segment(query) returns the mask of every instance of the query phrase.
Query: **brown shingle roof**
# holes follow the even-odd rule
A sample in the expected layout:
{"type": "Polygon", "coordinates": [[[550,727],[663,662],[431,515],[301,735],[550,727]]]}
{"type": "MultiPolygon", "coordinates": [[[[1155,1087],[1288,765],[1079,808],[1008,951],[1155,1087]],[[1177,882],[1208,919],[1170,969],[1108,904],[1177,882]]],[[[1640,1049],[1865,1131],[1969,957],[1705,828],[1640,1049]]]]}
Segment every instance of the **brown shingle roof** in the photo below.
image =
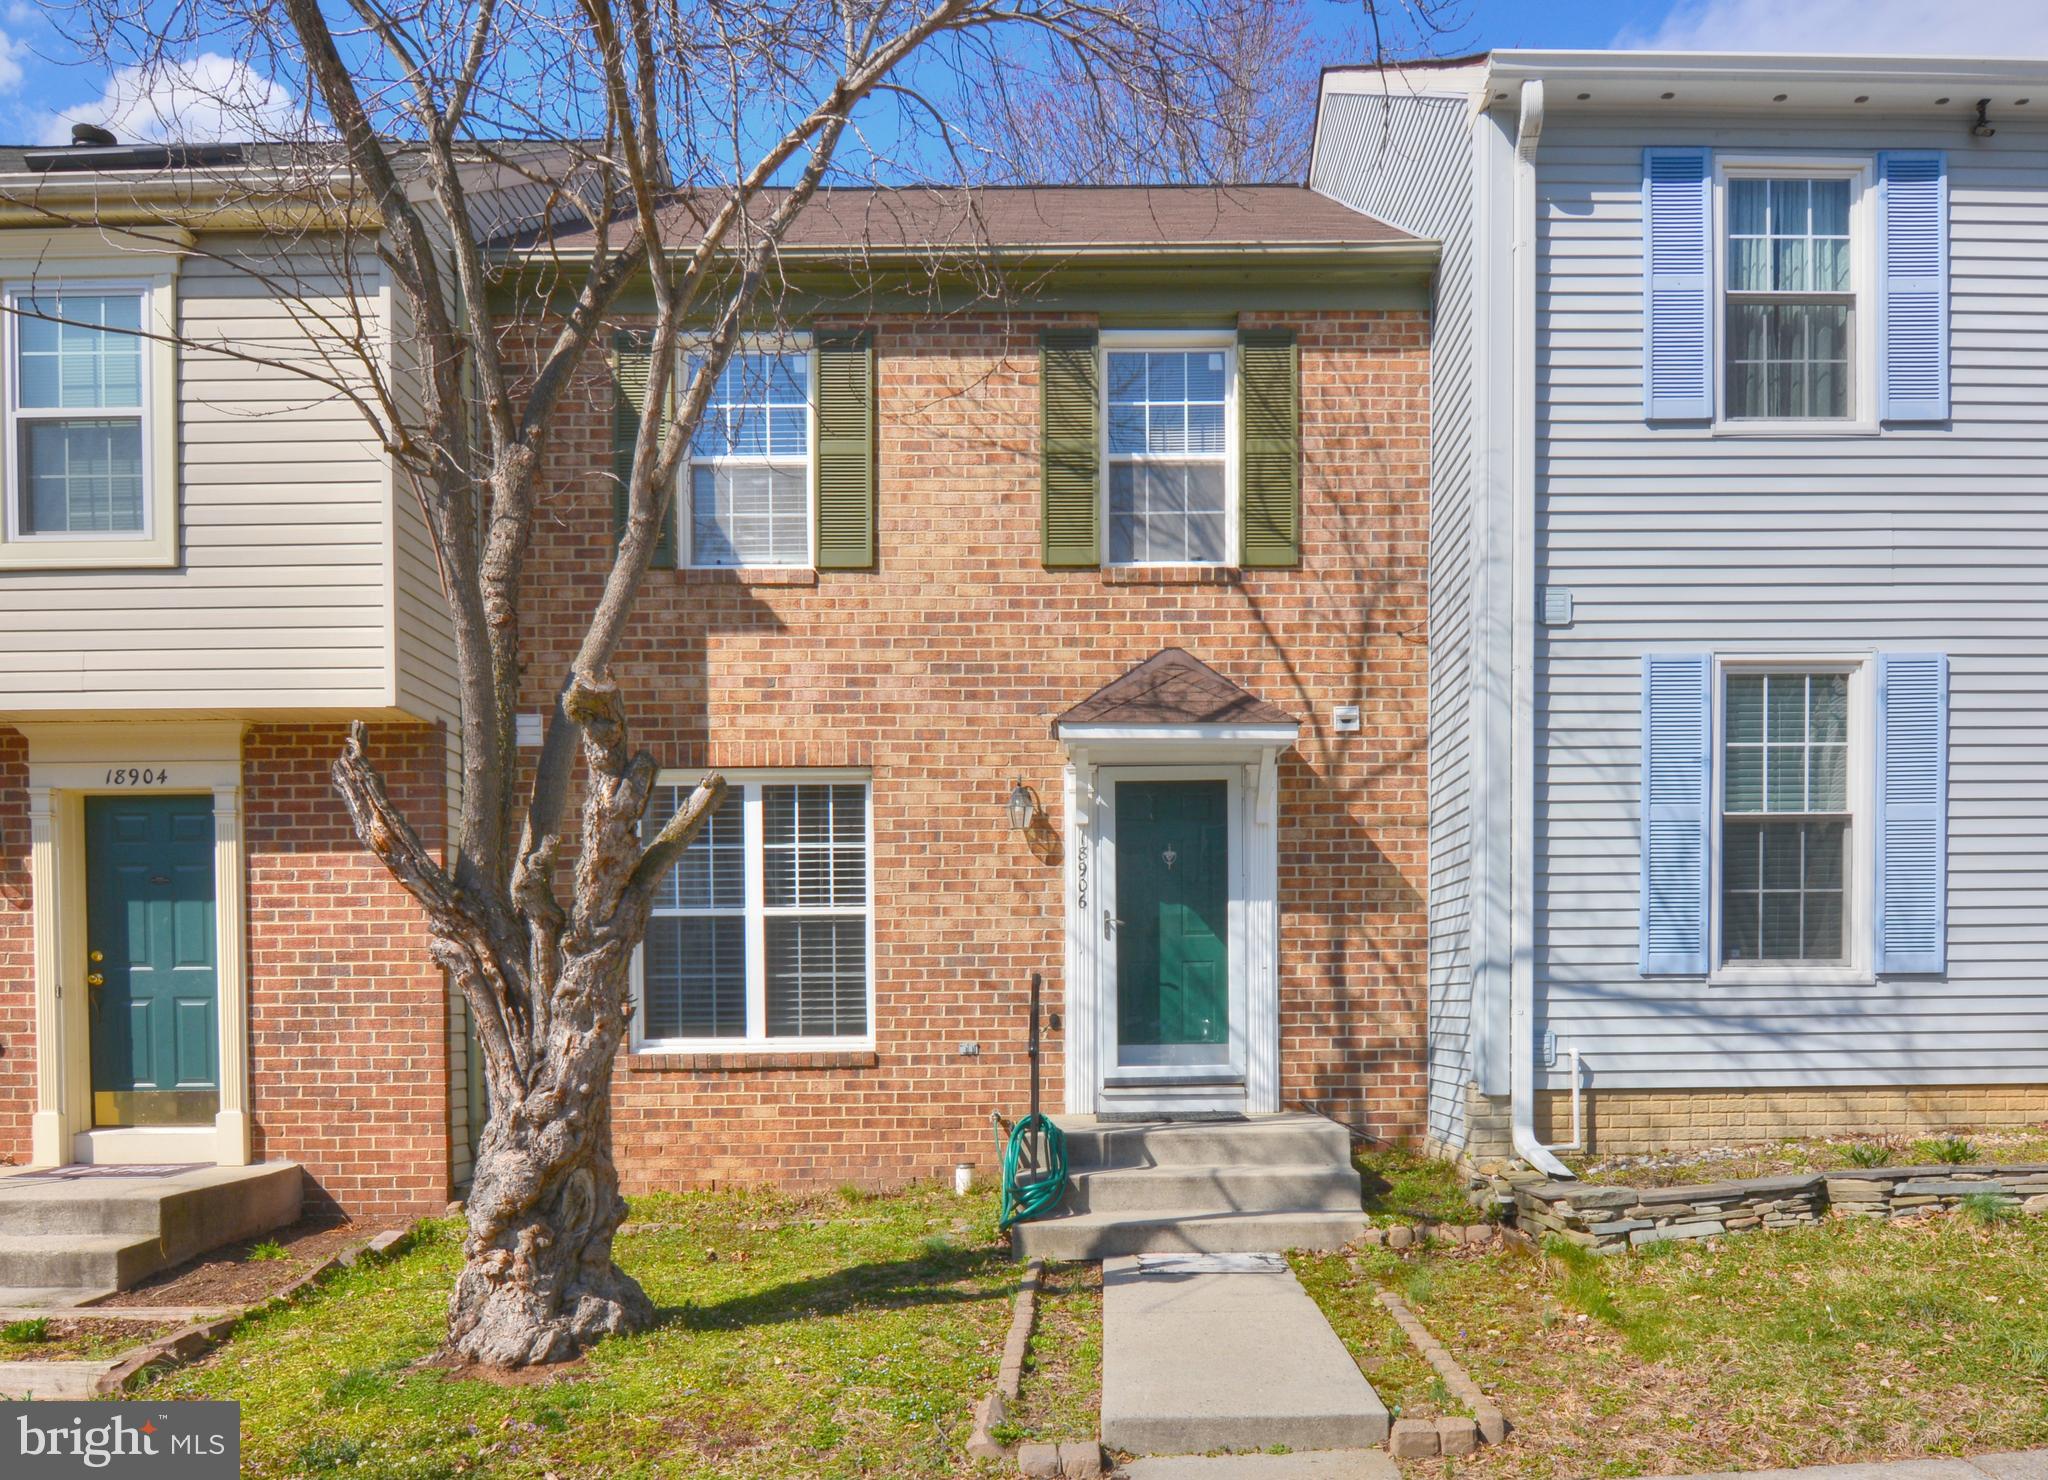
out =
{"type": "Polygon", "coordinates": [[[1294,717],[1255,696],[1183,650],[1169,646],[1108,684],[1054,720],[1055,735],[1060,726],[1086,724],[1134,725],[1234,724],[1239,725],[1293,725],[1294,717]]]}
{"type": "MultiPolygon", "coordinates": [[[[802,209],[783,240],[785,249],[824,252],[859,250],[891,252],[987,246],[1013,250],[1102,250],[1111,248],[1353,246],[1417,242],[1414,236],[1299,185],[1246,186],[1055,186],[949,189],[920,187],[822,190],[802,209]]],[[[720,193],[680,193],[662,213],[676,243],[693,242],[724,200],[720,193]]],[[[553,245],[568,252],[594,245],[594,231],[562,235],[553,245]]],[[[624,224],[612,227],[612,240],[622,240],[624,224]]]]}

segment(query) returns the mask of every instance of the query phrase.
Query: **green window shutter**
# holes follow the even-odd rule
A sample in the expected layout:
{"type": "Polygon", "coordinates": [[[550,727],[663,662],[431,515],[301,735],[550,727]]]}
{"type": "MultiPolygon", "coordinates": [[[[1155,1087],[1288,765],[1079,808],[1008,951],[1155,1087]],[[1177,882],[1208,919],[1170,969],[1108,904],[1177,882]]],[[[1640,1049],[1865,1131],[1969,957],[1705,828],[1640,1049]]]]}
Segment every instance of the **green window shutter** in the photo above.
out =
{"type": "Polygon", "coordinates": [[[1098,335],[1092,330],[1047,332],[1041,338],[1042,560],[1047,567],[1091,567],[1100,564],[1099,509],[1101,448],[1099,430],[1098,335]]]}
{"type": "Polygon", "coordinates": [[[1241,405],[1240,564],[1246,567],[1286,567],[1300,563],[1300,453],[1298,357],[1294,334],[1286,330],[1246,330],[1239,334],[1240,398],[1241,405]]]}
{"type": "Polygon", "coordinates": [[[872,335],[865,332],[819,335],[816,344],[817,442],[814,479],[817,565],[822,569],[867,569],[875,564],[876,485],[874,360],[872,335]]]}
{"type": "MultiPolygon", "coordinates": [[[[615,337],[613,358],[615,386],[613,445],[615,483],[613,495],[614,543],[623,537],[635,446],[648,396],[652,357],[647,334],[624,330],[615,337]]],[[[676,514],[673,503],[650,563],[655,567],[673,567],[677,564],[676,514]]]]}

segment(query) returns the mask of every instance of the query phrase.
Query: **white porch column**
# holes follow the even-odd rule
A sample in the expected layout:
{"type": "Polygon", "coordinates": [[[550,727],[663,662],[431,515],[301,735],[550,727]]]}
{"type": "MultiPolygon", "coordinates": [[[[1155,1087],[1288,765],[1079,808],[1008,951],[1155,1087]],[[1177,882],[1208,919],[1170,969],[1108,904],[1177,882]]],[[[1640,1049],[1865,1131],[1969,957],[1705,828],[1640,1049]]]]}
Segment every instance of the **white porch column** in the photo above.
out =
{"type": "Polygon", "coordinates": [[[1091,924],[1097,907],[1093,849],[1094,827],[1094,769],[1083,753],[1073,753],[1064,769],[1063,796],[1065,823],[1066,920],[1065,951],[1066,1017],[1064,1039],[1066,1112],[1079,1115],[1095,1114],[1100,1083],[1097,956],[1091,924]]]}
{"type": "Polygon", "coordinates": [[[1279,944],[1277,896],[1277,751],[1267,747],[1256,765],[1245,767],[1250,794],[1250,825],[1245,828],[1246,950],[1246,1093],[1248,1114],[1277,1113],[1281,1108],[1278,978],[1279,944]]]}
{"type": "Polygon", "coordinates": [[[30,863],[34,951],[36,1104],[31,1127],[31,1162],[39,1166],[68,1164],[72,1159],[67,1113],[68,1092],[59,920],[60,888],[52,788],[31,784],[28,795],[31,843],[30,863]]]}
{"type": "Polygon", "coordinates": [[[244,871],[239,785],[215,785],[213,799],[216,912],[216,969],[219,1034],[219,1105],[216,1118],[217,1157],[221,1166],[249,1165],[251,1149],[248,1109],[248,1019],[243,897],[244,871]]]}

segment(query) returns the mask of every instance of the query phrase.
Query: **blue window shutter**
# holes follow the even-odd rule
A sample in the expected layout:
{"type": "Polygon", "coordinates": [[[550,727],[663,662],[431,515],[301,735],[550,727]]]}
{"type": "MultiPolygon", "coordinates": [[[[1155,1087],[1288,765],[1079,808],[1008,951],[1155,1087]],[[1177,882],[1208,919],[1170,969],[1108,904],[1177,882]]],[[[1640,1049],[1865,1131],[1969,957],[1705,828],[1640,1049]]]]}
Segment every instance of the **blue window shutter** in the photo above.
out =
{"type": "Polygon", "coordinates": [[[1880,417],[1887,421],[1945,420],[1950,416],[1948,199],[1945,155],[1938,151],[1889,151],[1878,155],[1878,328],[1880,352],[1880,417]]]}
{"type": "Polygon", "coordinates": [[[1877,775],[1877,877],[1875,891],[1876,970],[1882,974],[1925,974],[1945,971],[1946,905],[1948,661],[1941,653],[1885,653],[1878,656],[1877,775]]]}
{"type": "Polygon", "coordinates": [[[1643,153],[1644,281],[1644,403],[1646,419],[1711,419],[1713,412],[1710,209],[1710,153],[1705,148],[1649,148],[1643,153]]]}
{"type": "Polygon", "coordinates": [[[1643,975],[1705,975],[1709,971],[1708,918],[1712,740],[1709,656],[1704,654],[1651,654],[1643,658],[1642,707],[1640,970],[1643,975]]]}

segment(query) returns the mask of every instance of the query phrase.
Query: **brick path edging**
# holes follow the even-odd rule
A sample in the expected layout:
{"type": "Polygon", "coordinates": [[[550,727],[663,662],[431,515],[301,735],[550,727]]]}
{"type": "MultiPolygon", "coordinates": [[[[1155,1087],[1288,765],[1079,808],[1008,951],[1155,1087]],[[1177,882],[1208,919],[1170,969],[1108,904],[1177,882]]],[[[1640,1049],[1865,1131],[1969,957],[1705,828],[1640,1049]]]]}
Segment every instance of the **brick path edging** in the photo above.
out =
{"type": "Polygon", "coordinates": [[[1500,1443],[1510,1427],[1500,1407],[1489,1400],[1448,1350],[1433,1336],[1398,1295],[1382,1290],[1376,1297],[1454,1396],[1471,1408],[1474,1418],[1444,1417],[1436,1420],[1400,1419],[1393,1424],[1388,1443],[1390,1454],[1396,1459],[1470,1455],[1482,1444],[1500,1443]]]}
{"type": "Polygon", "coordinates": [[[966,1448],[971,1457],[1017,1463],[1021,1474],[1034,1480],[1094,1480],[1103,1473],[1098,1442],[1029,1443],[1018,1446],[1014,1452],[997,1442],[990,1431],[1007,1421],[1009,1405],[1017,1400],[1044,1273],[1044,1259],[1033,1259],[1027,1262],[1013,1306],[1012,1320],[1001,1357],[995,1389],[973,1406],[973,1426],[966,1448]]]}

